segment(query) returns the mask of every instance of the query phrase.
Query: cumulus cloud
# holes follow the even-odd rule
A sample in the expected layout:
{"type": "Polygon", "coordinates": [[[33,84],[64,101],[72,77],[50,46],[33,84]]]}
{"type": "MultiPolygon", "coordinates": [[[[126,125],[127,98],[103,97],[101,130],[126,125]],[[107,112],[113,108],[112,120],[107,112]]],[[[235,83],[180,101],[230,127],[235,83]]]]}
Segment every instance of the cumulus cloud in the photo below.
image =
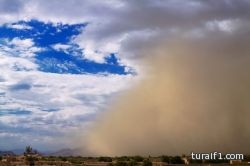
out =
{"type": "Polygon", "coordinates": [[[62,44],[56,44],[52,46],[55,50],[60,51],[67,51],[67,48],[68,50],[71,46],[70,45],[62,44]]]}
{"type": "MultiPolygon", "coordinates": [[[[127,87],[133,76],[131,75],[107,74],[89,74],[85,73],[79,74],[70,74],[48,73],[39,70],[40,64],[36,62],[38,54],[48,48],[46,47],[38,47],[33,38],[27,38],[16,37],[12,38],[0,38],[0,66],[1,70],[0,85],[0,121],[1,125],[0,130],[0,147],[5,149],[22,148],[28,144],[31,144],[42,150],[53,150],[74,145],[73,140],[69,138],[71,134],[79,128],[83,128],[94,119],[95,115],[104,108],[108,98],[110,98],[120,91],[127,87]],[[21,141],[17,141],[19,137],[21,141]],[[62,127],[66,130],[61,130],[62,127]]],[[[66,45],[60,44],[53,45],[57,51],[67,51],[66,45]]]]}
{"type": "Polygon", "coordinates": [[[34,57],[35,53],[40,52],[42,49],[34,45],[33,39],[23,39],[16,37],[12,39],[4,38],[5,39],[1,39],[0,50],[3,54],[7,54],[10,56],[25,58],[30,58],[34,57]]]}
{"type": "Polygon", "coordinates": [[[7,27],[9,27],[13,29],[22,30],[28,30],[32,29],[32,27],[24,24],[8,24],[7,27]]]}
{"type": "MultiPolygon", "coordinates": [[[[6,148],[11,143],[8,141],[4,141],[9,133],[8,139],[13,134],[22,135],[24,142],[20,142],[17,147],[25,146],[27,143],[31,143],[41,149],[44,150],[63,147],[72,145],[71,140],[66,139],[68,133],[89,123],[94,118],[96,113],[100,111],[104,108],[108,98],[126,87],[128,82],[132,79],[132,76],[106,75],[74,75],[45,73],[35,70],[29,71],[16,71],[10,68],[1,66],[2,76],[4,81],[0,82],[1,95],[0,98],[0,107],[1,113],[0,118],[0,122],[9,127],[7,128],[2,125],[0,129],[4,131],[5,137],[0,138],[6,144],[1,144],[1,146],[6,148]],[[48,138],[53,146],[49,148],[46,146],[48,142],[43,139],[44,137],[48,138]],[[56,144],[55,139],[60,136],[60,141],[56,144]],[[29,137],[30,141],[26,142],[29,137]],[[61,130],[62,126],[65,130],[61,130]]],[[[12,57],[7,58],[5,57],[8,62],[12,57]]]]}

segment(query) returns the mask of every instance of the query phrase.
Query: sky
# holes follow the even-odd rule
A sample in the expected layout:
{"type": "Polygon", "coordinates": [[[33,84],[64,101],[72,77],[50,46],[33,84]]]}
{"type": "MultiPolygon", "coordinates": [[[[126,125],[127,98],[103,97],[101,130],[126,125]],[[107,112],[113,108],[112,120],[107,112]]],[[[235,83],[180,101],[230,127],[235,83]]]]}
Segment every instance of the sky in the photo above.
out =
{"type": "Polygon", "coordinates": [[[116,155],[139,154],[147,155],[152,154],[157,155],[165,153],[172,154],[180,154],[187,153],[192,150],[202,152],[218,150],[224,151],[249,153],[248,149],[244,148],[250,137],[249,123],[246,117],[249,117],[250,78],[248,73],[250,64],[249,48],[250,36],[249,32],[250,4],[249,0],[209,0],[205,1],[201,0],[139,0],[135,1],[115,0],[67,0],[63,2],[59,0],[0,0],[0,150],[22,149],[28,144],[42,151],[53,151],[64,148],[82,148],[83,154],[116,155]]]}
{"type": "MultiPolygon", "coordinates": [[[[95,117],[97,113],[103,111],[107,102],[118,93],[125,88],[130,81],[136,74],[133,68],[125,64],[123,64],[115,51],[105,52],[102,59],[95,59],[85,56],[86,49],[80,46],[77,38],[82,34],[85,29],[90,23],[86,20],[71,22],[60,20],[43,20],[36,15],[29,18],[24,17],[20,18],[10,18],[0,24],[0,67],[1,71],[0,82],[0,148],[4,150],[18,149],[22,149],[27,145],[31,145],[38,149],[55,151],[64,148],[69,148],[69,145],[64,138],[68,137],[69,133],[89,124],[95,117]]],[[[26,4],[29,10],[33,5],[27,3],[37,3],[29,1],[0,1],[1,11],[2,18],[20,15],[19,11],[26,4]]],[[[89,54],[96,54],[99,50],[93,50],[94,52],[89,54]]]]}

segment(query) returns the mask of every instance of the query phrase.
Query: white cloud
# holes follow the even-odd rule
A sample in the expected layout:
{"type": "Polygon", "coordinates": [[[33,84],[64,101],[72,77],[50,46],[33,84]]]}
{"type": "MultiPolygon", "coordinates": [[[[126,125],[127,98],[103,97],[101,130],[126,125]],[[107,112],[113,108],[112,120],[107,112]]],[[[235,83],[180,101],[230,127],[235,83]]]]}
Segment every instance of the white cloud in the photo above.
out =
{"type": "MultiPolygon", "coordinates": [[[[6,40],[6,43],[1,45],[0,50],[0,59],[1,79],[5,81],[0,81],[0,109],[4,115],[0,116],[0,123],[4,125],[0,130],[4,130],[0,136],[0,140],[8,138],[16,139],[15,135],[20,131],[24,142],[17,146],[24,146],[27,141],[27,137],[31,138],[30,143],[34,144],[41,148],[46,144],[44,137],[52,140],[59,135],[63,135],[60,141],[60,145],[54,142],[59,148],[62,144],[67,133],[86,124],[93,119],[96,113],[100,111],[105,107],[107,102],[117,93],[129,87],[129,83],[135,78],[131,75],[124,75],[108,74],[104,75],[98,74],[80,74],[82,75],[47,73],[38,71],[38,65],[32,61],[36,52],[29,52],[34,46],[32,39],[23,39],[15,38],[12,40],[6,40]],[[37,131],[41,136],[35,135],[30,131],[37,131]],[[22,111],[30,111],[30,114],[26,114],[22,115],[22,111]],[[16,55],[19,52],[24,55],[16,55]],[[32,54],[32,56],[27,56],[27,54],[32,54]],[[19,114],[14,112],[19,110],[19,114]],[[59,130],[63,127],[64,131],[59,130]]],[[[7,147],[9,142],[4,145],[0,144],[0,146],[7,147]]],[[[59,44],[60,47],[66,48],[59,44]]]]}
{"type": "Polygon", "coordinates": [[[9,24],[7,27],[14,29],[21,30],[28,30],[32,29],[32,27],[24,24],[9,24]]]}
{"type": "MultiPolygon", "coordinates": [[[[4,77],[5,82],[0,83],[0,87],[6,95],[0,102],[4,102],[5,104],[0,106],[0,109],[7,109],[14,110],[19,109],[31,111],[32,114],[23,116],[19,115],[17,116],[13,114],[0,117],[0,122],[12,128],[18,128],[21,126],[30,130],[39,132],[42,137],[32,136],[31,143],[41,148],[47,143],[42,141],[44,137],[56,138],[49,133],[53,133],[56,135],[60,134],[64,135],[59,141],[65,141],[65,136],[68,132],[72,131],[72,128],[79,128],[92,121],[95,114],[105,108],[108,101],[118,92],[128,87],[129,82],[133,79],[132,76],[127,76],[111,75],[107,76],[99,75],[69,75],[48,73],[44,73],[36,71],[30,72],[16,72],[5,70],[6,75],[15,75],[15,77],[4,77]],[[20,81],[25,82],[31,86],[31,89],[19,91],[11,91],[9,87],[20,83],[20,81]],[[34,137],[41,141],[40,143],[34,141],[34,137]],[[43,130],[47,133],[42,134],[43,130]],[[53,111],[53,109],[59,109],[57,110],[53,111]],[[46,112],[51,110],[53,112],[46,112]],[[64,130],[61,130],[62,126],[64,130]]],[[[10,135],[16,132],[9,130],[7,131],[10,135]]],[[[28,136],[25,132],[21,135],[28,136]]],[[[60,144],[60,146],[66,146],[60,144]]]]}
{"type": "Polygon", "coordinates": [[[103,25],[91,25],[87,26],[81,35],[77,36],[77,38],[73,40],[84,50],[84,58],[100,63],[104,63],[105,61],[105,57],[109,56],[111,52],[112,53],[118,53],[120,50],[121,43],[124,39],[125,38],[125,34],[121,34],[117,36],[106,38],[101,38],[98,40],[94,38],[93,38],[92,34],[95,34],[95,31],[98,30],[98,27],[103,25]]]}
{"type": "Polygon", "coordinates": [[[10,42],[9,40],[9,44],[13,45],[17,47],[23,47],[24,49],[32,47],[34,45],[34,41],[33,43],[32,39],[25,39],[16,38],[12,39],[10,42]]]}
{"type": "Polygon", "coordinates": [[[235,30],[236,30],[238,25],[239,25],[239,20],[215,20],[211,21],[208,21],[206,24],[207,28],[210,30],[214,31],[218,30],[226,32],[231,33],[235,30]]]}
{"type": "Polygon", "coordinates": [[[52,46],[55,50],[60,51],[67,51],[67,48],[68,50],[71,46],[70,45],[62,44],[56,44],[52,46]]]}
{"type": "MultiPolygon", "coordinates": [[[[4,69],[7,70],[21,69],[26,70],[33,70],[37,69],[37,65],[31,61],[20,57],[14,57],[0,56],[0,65],[2,72],[4,69]]],[[[4,73],[0,75],[5,75],[5,73],[4,73]]],[[[2,53],[1,50],[0,53],[2,53]]],[[[6,55],[8,55],[7,53],[6,55]]]]}
{"type": "Polygon", "coordinates": [[[6,39],[1,39],[3,43],[4,44],[0,44],[0,51],[3,52],[4,52],[12,56],[27,58],[31,58],[34,57],[35,53],[42,51],[42,48],[40,48],[34,45],[33,39],[22,39],[15,37],[17,38],[10,39],[12,40],[5,38],[6,39]]]}
{"type": "MultiPolygon", "coordinates": [[[[131,49],[141,48],[145,43],[137,43],[129,44],[126,36],[135,34],[135,32],[145,32],[144,35],[147,35],[147,30],[158,32],[154,35],[162,34],[155,38],[156,41],[159,37],[163,35],[167,38],[172,29],[178,28],[183,31],[191,32],[195,36],[203,36],[203,31],[208,28],[228,32],[233,31],[236,24],[230,21],[236,19],[245,19],[241,16],[244,11],[247,19],[249,3],[245,0],[239,4],[230,0],[225,2],[218,1],[213,4],[211,1],[202,1],[192,0],[184,2],[180,0],[171,0],[163,1],[159,0],[153,1],[146,0],[145,2],[137,1],[130,2],[119,0],[115,1],[111,0],[106,1],[96,0],[98,1],[84,0],[72,0],[62,3],[58,0],[51,0],[49,4],[42,0],[26,0],[24,1],[2,1],[0,5],[6,7],[2,9],[1,15],[3,24],[20,20],[37,19],[47,22],[78,23],[89,23],[81,35],[77,38],[76,42],[84,49],[84,58],[101,63],[104,62],[105,57],[114,52],[119,52],[118,56],[123,56],[122,61],[127,62],[131,55],[127,55],[128,52],[137,56],[131,49]],[[207,22],[207,28],[202,24],[207,22]],[[122,44],[126,42],[126,47],[122,44]],[[206,18],[202,17],[206,14],[206,18]],[[15,7],[9,7],[14,5],[15,7]]],[[[237,24],[242,24],[242,22],[237,22],[237,24]]],[[[136,40],[136,35],[133,39],[136,40]]]]}

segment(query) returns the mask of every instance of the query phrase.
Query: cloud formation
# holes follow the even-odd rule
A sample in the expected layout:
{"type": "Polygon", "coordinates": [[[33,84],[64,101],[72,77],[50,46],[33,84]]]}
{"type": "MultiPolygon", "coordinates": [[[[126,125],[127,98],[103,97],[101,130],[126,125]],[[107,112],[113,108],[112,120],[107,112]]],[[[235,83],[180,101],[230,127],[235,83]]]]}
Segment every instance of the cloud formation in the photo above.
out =
{"type": "Polygon", "coordinates": [[[99,155],[134,155],[138,154],[151,155],[171,154],[173,155],[185,153],[188,154],[192,151],[199,152],[209,152],[213,151],[250,153],[247,147],[250,136],[249,123],[249,104],[248,100],[250,92],[249,84],[250,78],[247,72],[249,70],[249,48],[242,46],[250,40],[234,44],[230,43],[228,38],[220,40],[216,35],[210,39],[210,43],[208,45],[208,39],[191,40],[186,41],[182,40],[173,43],[163,44],[155,50],[149,52],[147,59],[145,63],[151,67],[147,76],[143,81],[120,97],[111,107],[109,111],[101,115],[99,120],[89,134],[89,149],[93,152],[99,155]],[[220,48],[216,47],[222,42],[227,43],[226,45],[220,44],[220,48]],[[154,58],[150,56],[154,53],[154,58]]]}
{"type": "MultiPolygon", "coordinates": [[[[249,153],[249,144],[250,132],[248,119],[250,106],[248,100],[250,92],[249,84],[250,78],[248,73],[250,64],[250,51],[248,45],[250,38],[248,30],[249,23],[246,17],[250,6],[246,0],[235,6],[233,1],[191,1],[184,5],[196,9],[191,11],[188,7],[181,10],[182,6],[175,6],[177,1],[167,1],[165,9],[171,4],[172,10],[168,10],[165,14],[148,4],[149,11],[145,11],[144,16],[151,10],[155,11],[150,16],[158,15],[158,19],[149,19],[149,16],[141,20],[145,21],[147,25],[158,26],[156,31],[147,43],[140,43],[137,38],[130,37],[137,42],[123,46],[128,51],[134,43],[133,55],[141,60],[141,66],[145,66],[147,74],[140,83],[117,99],[107,112],[101,115],[89,134],[88,141],[82,143],[87,145],[88,150],[94,154],[101,155],[155,155],[168,154],[175,155],[184,153],[188,154],[192,151],[203,153],[212,151],[249,153]],[[183,12],[177,14],[175,7],[183,12]],[[158,22],[154,20],[167,19],[158,22]]],[[[142,24],[139,19],[138,27],[142,24]]]]}
{"type": "Polygon", "coordinates": [[[112,97],[121,90],[127,87],[133,76],[125,73],[124,67],[119,64],[115,55],[110,55],[103,64],[90,62],[81,55],[81,51],[76,44],[71,42],[71,37],[76,33],[75,29],[79,29],[78,25],[62,25],[60,22],[55,25],[32,20],[27,22],[10,23],[0,27],[0,67],[1,71],[0,84],[0,148],[6,150],[21,148],[29,144],[41,150],[54,150],[71,146],[74,141],[68,137],[75,131],[80,128],[85,128],[103,108],[108,99],[112,97]],[[11,25],[25,25],[25,28],[14,27],[11,25]]]}

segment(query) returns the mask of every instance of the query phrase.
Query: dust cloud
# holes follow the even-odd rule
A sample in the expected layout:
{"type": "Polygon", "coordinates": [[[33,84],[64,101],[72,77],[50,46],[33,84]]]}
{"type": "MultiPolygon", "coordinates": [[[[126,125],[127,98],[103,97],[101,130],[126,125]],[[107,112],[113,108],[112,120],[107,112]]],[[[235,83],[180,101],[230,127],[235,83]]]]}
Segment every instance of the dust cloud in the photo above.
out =
{"type": "Polygon", "coordinates": [[[86,143],[88,150],[94,154],[101,155],[156,155],[167,154],[171,155],[180,154],[188,154],[192,151],[197,152],[209,152],[213,151],[241,153],[249,153],[250,127],[250,123],[249,119],[250,115],[250,47],[247,46],[249,42],[248,36],[244,35],[221,35],[213,34],[208,37],[202,38],[173,38],[156,43],[154,48],[146,49],[141,52],[143,58],[141,62],[147,72],[147,76],[142,79],[141,82],[122,94],[110,104],[109,109],[98,117],[96,122],[88,134],[86,143]]]}

